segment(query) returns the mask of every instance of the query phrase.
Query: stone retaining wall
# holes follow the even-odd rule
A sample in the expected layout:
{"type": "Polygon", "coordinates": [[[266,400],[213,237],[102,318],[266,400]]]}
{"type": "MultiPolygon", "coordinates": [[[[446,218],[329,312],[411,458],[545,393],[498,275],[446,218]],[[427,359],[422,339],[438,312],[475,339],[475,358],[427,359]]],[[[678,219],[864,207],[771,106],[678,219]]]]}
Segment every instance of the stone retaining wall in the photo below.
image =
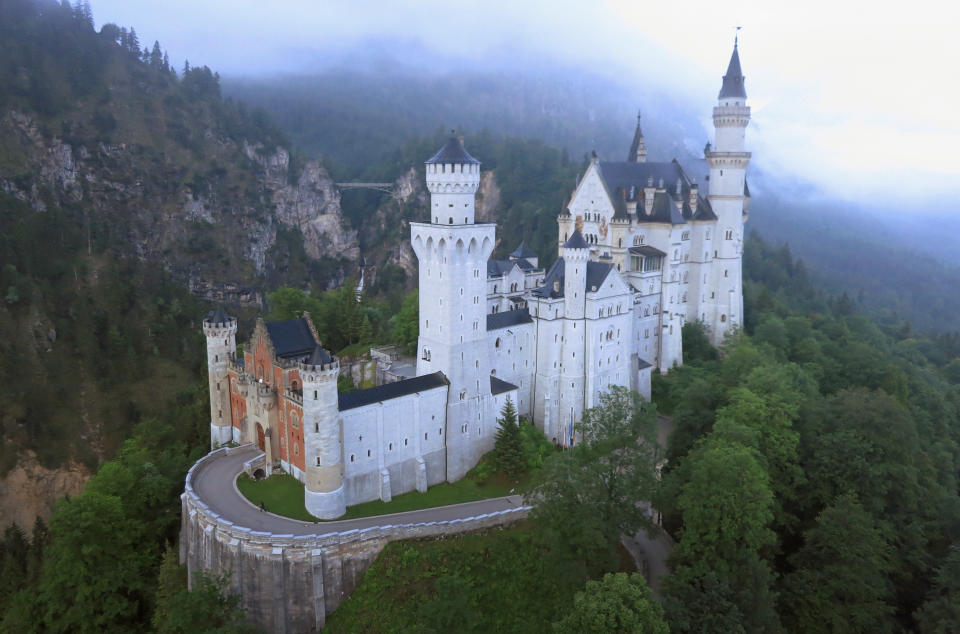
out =
{"type": "Polygon", "coordinates": [[[250,620],[267,631],[283,633],[320,631],[326,618],[359,584],[367,570],[387,543],[398,540],[431,537],[474,531],[507,524],[525,518],[531,508],[526,506],[478,516],[448,521],[382,526],[339,532],[298,536],[256,531],[235,524],[213,512],[194,492],[191,479],[198,467],[206,462],[238,449],[221,448],[202,458],[188,472],[182,500],[182,519],[180,541],[180,561],[187,565],[189,578],[198,571],[229,575],[229,590],[239,595],[250,620]]]}

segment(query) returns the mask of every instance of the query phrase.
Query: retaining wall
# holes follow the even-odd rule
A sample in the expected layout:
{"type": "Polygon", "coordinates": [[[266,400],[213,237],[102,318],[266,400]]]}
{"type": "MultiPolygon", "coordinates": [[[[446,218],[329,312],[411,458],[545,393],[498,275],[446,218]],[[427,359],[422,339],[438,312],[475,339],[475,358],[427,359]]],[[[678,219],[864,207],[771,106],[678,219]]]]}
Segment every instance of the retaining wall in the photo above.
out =
{"type": "Polygon", "coordinates": [[[180,561],[187,566],[189,579],[198,571],[229,575],[229,590],[240,596],[242,606],[253,623],[267,631],[286,633],[320,631],[327,617],[359,584],[364,574],[387,543],[398,540],[440,536],[473,531],[515,522],[527,516],[530,508],[525,506],[493,513],[449,521],[380,526],[363,529],[299,536],[256,531],[235,524],[212,511],[194,492],[191,479],[199,466],[233,450],[221,447],[196,463],[187,474],[185,491],[182,495],[182,520],[180,540],[180,561]]]}

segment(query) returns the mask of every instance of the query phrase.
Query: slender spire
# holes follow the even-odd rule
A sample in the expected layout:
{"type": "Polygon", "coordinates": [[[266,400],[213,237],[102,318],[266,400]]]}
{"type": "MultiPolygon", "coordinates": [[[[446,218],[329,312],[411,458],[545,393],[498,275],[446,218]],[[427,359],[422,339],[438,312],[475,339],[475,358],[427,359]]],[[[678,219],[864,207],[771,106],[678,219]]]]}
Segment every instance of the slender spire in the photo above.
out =
{"type": "Polygon", "coordinates": [[[638,110],[637,119],[637,123],[634,137],[630,149],[628,157],[629,162],[646,162],[646,149],[641,126],[641,112],[638,110]]]}
{"type": "Polygon", "coordinates": [[[726,73],[723,78],[722,86],[717,99],[732,98],[737,98],[746,99],[745,82],[741,67],[738,50],[738,35],[736,35],[734,49],[726,73]]]}

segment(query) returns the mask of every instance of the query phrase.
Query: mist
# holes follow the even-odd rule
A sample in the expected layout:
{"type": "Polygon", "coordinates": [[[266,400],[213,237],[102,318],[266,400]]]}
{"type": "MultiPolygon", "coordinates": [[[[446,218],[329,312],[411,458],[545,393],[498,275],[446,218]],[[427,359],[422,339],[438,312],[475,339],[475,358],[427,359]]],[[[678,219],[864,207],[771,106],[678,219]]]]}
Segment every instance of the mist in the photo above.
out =
{"type": "MultiPolygon", "coordinates": [[[[682,12],[616,0],[594,3],[488,1],[474,4],[408,0],[399,2],[278,0],[268,3],[250,0],[152,3],[126,0],[95,0],[93,8],[98,25],[109,22],[136,27],[144,45],[158,39],[179,67],[183,60],[210,66],[228,78],[313,74],[341,68],[360,73],[416,72],[425,76],[477,72],[522,73],[560,79],[582,73],[606,79],[621,87],[624,111],[653,106],[635,101],[648,95],[669,95],[671,102],[697,115],[702,139],[709,138],[711,109],[732,49],[735,27],[740,25],[740,51],[753,118],[747,137],[756,168],[779,179],[810,183],[830,196],[883,208],[927,213],[949,195],[960,193],[960,162],[953,157],[953,148],[960,145],[960,86],[942,79],[939,61],[960,59],[960,44],[950,33],[960,8],[916,2],[909,11],[886,14],[854,4],[815,2],[783,7],[757,1],[685,4],[682,12]]],[[[697,147],[696,130],[683,143],[697,147]]]]}

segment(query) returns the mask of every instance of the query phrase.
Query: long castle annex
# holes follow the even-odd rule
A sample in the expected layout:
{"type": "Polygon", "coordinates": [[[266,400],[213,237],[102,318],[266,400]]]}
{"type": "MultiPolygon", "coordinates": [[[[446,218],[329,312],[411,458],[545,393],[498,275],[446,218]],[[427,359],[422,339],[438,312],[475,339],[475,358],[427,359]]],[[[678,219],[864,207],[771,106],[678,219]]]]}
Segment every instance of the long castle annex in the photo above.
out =
{"type": "Polygon", "coordinates": [[[341,516],[347,506],[461,479],[493,445],[499,412],[508,398],[556,444],[568,447],[576,442],[574,424],[610,385],[628,386],[649,398],[651,369],[667,370],[682,363],[682,325],[694,319],[705,324],[715,345],[742,322],[741,256],[750,193],[744,176],[751,156],[745,149],[745,131],[751,117],[736,43],[713,113],[715,141],[705,149],[706,192],[677,162],[649,162],[639,121],[626,162],[592,161],[558,219],[559,258],[547,271],[539,267],[537,256],[522,243],[506,260],[490,260],[496,241],[496,225],[475,222],[475,195],[480,183],[480,163],[453,137],[426,164],[426,181],[430,196],[430,220],[411,224],[411,243],[419,262],[419,331],[416,378],[344,394],[337,394],[338,359],[323,348],[309,315],[288,322],[258,322],[241,359],[236,356],[236,320],[217,309],[202,324],[207,338],[212,447],[233,441],[257,443],[268,467],[277,466],[304,482],[306,508],[323,520],[341,516]]]}

